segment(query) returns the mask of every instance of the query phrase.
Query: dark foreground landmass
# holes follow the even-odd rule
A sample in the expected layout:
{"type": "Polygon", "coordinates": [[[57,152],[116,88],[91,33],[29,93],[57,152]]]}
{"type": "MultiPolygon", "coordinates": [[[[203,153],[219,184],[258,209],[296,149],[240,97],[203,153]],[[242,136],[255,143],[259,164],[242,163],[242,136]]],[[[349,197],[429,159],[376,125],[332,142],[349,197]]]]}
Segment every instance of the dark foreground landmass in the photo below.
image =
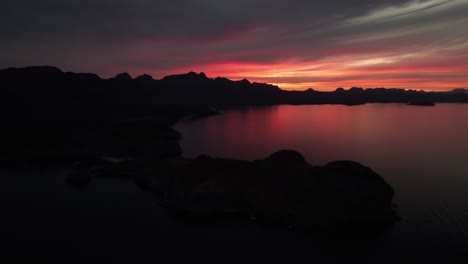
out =
{"type": "Polygon", "coordinates": [[[378,100],[380,94],[390,102],[398,101],[407,102],[408,97],[419,96],[448,101],[464,101],[467,96],[453,97],[449,93],[441,94],[411,92],[400,90],[369,90],[355,89],[324,93],[310,90],[302,92],[285,92],[274,86],[243,81],[235,82],[223,78],[209,79],[203,74],[191,73],[154,80],[147,75],[133,79],[127,74],[121,74],[112,79],[104,80],[93,74],[65,73],[53,67],[33,67],[29,68],[0,70],[2,132],[0,156],[1,167],[73,167],[67,180],[69,185],[82,190],[95,178],[122,178],[132,180],[144,190],[152,193],[159,204],[175,214],[191,219],[201,219],[223,217],[248,217],[308,228],[318,228],[354,225],[371,226],[383,226],[396,220],[392,205],[393,189],[376,173],[359,163],[347,161],[332,162],[324,166],[313,166],[307,163],[300,154],[292,151],[281,151],[263,160],[249,161],[223,159],[204,156],[194,159],[181,159],[180,134],[170,127],[183,118],[197,118],[218,114],[212,107],[231,105],[250,105],[288,103],[329,103],[358,104],[372,101],[362,95],[373,95],[372,100],[378,100]]]}
{"type": "Polygon", "coordinates": [[[151,160],[130,160],[117,162],[97,161],[91,166],[74,172],[68,179],[69,184],[77,188],[85,188],[93,179],[106,178],[118,178],[133,181],[143,190],[151,193],[159,204],[177,216],[196,221],[209,221],[226,218],[242,218],[260,222],[269,222],[304,229],[337,232],[356,231],[361,235],[370,230],[380,230],[397,219],[392,202],[394,191],[377,173],[359,163],[350,161],[336,161],[323,166],[313,166],[306,162],[300,153],[284,150],[273,154],[265,159],[250,161],[215,158],[204,155],[194,159],[186,159],[175,157],[151,160]]]}

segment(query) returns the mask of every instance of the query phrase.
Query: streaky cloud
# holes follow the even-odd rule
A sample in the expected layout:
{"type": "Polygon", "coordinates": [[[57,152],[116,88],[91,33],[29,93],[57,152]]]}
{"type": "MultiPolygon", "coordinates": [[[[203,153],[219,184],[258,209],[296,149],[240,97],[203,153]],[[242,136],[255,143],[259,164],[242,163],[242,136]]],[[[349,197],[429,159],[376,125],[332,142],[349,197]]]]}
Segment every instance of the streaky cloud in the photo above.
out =
{"type": "Polygon", "coordinates": [[[458,0],[432,0],[424,2],[419,0],[417,1],[411,1],[401,6],[393,6],[375,10],[371,12],[364,16],[357,17],[346,20],[344,24],[351,25],[357,25],[367,23],[375,23],[393,19],[400,17],[409,15],[423,11],[439,7],[458,0]]]}

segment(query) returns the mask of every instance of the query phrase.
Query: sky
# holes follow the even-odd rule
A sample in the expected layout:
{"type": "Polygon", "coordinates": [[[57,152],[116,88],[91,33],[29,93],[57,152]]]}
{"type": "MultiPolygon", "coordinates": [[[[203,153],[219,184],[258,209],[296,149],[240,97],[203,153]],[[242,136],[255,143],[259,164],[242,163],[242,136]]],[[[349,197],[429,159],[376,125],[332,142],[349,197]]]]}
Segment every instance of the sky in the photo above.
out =
{"type": "Polygon", "coordinates": [[[225,77],[235,80],[247,78],[251,81],[271,83],[289,90],[334,90],[338,87],[377,87],[434,90],[450,90],[456,88],[468,88],[468,0],[274,0],[97,0],[16,0],[3,2],[0,11],[0,68],[39,65],[52,65],[67,71],[96,73],[105,79],[127,71],[134,77],[143,74],[149,74],[156,78],[193,71],[204,72],[210,77],[225,77]]]}

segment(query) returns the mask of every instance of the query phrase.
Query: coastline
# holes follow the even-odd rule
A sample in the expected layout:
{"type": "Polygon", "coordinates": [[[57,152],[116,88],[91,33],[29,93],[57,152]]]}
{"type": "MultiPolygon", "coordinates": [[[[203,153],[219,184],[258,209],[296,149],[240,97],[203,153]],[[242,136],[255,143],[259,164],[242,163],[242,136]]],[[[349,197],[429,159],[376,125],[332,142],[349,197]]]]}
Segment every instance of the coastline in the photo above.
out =
{"type": "MultiPolygon", "coordinates": [[[[156,152],[149,156],[124,160],[120,162],[101,162],[90,163],[85,166],[78,166],[74,174],[70,175],[67,180],[70,185],[78,189],[84,189],[95,178],[119,178],[134,181],[143,191],[151,193],[159,205],[167,209],[171,214],[195,221],[209,221],[220,218],[244,218],[259,222],[273,222],[283,225],[307,229],[322,229],[331,231],[337,229],[344,233],[354,225],[362,225],[362,229],[382,228],[398,220],[392,202],[394,191],[379,175],[370,169],[356,162],[346,161],[333,161],[324,166],[313,166],[306,162],[300,153],[288,150],[279,151],[264,159],[252,161],[218,158],[203,155],[194,159],[182,158],[180,140],[182,135],[176,131],[181,136],[173,138],[162,138],[156,152]],[[329,198],[319,198],[318,194],[335,197],[339,202],[328,204],[329,198]],[[303,202],[308,200],[310,204],[303,208],[296,208],[298,198],[303,202]],[[272,179],[282,182],[279,189],[269,187],[272,179]],[[334,185],[324,184],[317,180],[325,177],[334,181],[334,185]],[[367,193],[375,198],[362,200],[357,193],[367,193]],[[305,193],[296,187],[306,184],[310,190],[305,193]],[[284,201],[277,201],[276,195],[285,192],[284,201]],[[355,177],[355,182],[351,183],[342,179],[355,177]],[[335,208],[336,214],[327,213],[331,208],[335,208]],[[284,204],[285,207],[278,207],[277,203],[284,204]],[[323,212],[317,211],[318,203],[320,207],[323,212]],[[336,191],[334,186],[340,186],[336,191]],[[311,211],[314,206],[316,210],[311,211]]],[[[202,116],[194,115],[198,118],[207,117],[202,110],[202,116]]],[[[209,111],[213,116],[220,113],[209,111]]]]}

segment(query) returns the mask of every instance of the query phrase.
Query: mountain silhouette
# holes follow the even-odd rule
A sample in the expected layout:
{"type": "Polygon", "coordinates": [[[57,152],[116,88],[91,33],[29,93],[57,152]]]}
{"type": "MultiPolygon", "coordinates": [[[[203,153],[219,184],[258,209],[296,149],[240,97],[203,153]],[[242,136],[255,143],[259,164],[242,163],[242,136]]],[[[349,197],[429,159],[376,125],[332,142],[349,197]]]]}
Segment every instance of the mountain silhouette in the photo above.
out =
{"type": "Polygon", "coordinates": [[[208,78],[205,73],[190,72],[185,74],[167,76],[157,81],[148,75],[143,75],[134,79],[127,73],[122,73],[110,79],[104,79],[95,74],[64,72],[55,67],[43,66],[22,68],[9,68],[0,70],[1,99],[3,108],[9,113],[14,109],[16,114],[29,112],[29,114],[52,114],[60,109],[61,113],[72,114],[78,112],[86,112],[94,116],[110,114],[114,111],[123,111],[123,106],[138,105],[135,109],[140,109],[156,104],[166,104],[206,105],[213,106],[245,105],[304,104],[333,104],[356,105],[367,103],[453,102],[460,103],[468,103],[468,92],[464,88],[446,92],[430,92],[400,89],[371,88],[365,89],[358,87],[353,87],[348,90],[340,88],[330,92],[324,92],[311,89],[303,91],[285,91],[276,86],[270,84],[251,82],[247,80],[233,81],[222,77],[208,78]]]}
{"type": "Polygon", "coordinates": [[[116,80],[123,81],[127,81],[132,80],[132,78],[129,73],[123,72],[125,73],[121,73],[115,76],[114,79],[116,80]]]}
{"type": "Polygon", "coordinates": [[[141,75],[135,78],[135,80],[140,82],[149,83],[153,82],[154,80],[152,76],[147,74],[142,74],[144,75],[141,75]]]}

